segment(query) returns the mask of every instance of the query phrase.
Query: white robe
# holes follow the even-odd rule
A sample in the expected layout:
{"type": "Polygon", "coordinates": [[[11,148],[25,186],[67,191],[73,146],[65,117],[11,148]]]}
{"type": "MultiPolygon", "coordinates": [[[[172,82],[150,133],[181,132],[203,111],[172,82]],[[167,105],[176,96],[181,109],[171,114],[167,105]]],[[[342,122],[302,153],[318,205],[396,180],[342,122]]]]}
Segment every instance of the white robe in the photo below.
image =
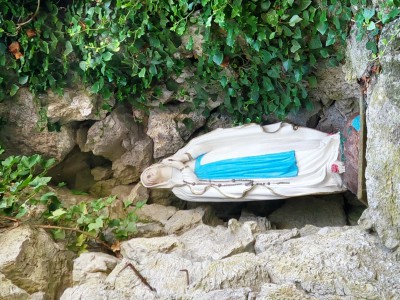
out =
{"type": "Polygon", "coordinates": [[[174,170],[172,179],[164,184],[157,184],[156,188],[172,188],[172,192],[179,198],[190,201],[213,202],[269,200],[289,198],[304,195],[340,192],[345,190],[340,175],[331,171],[332,164],[338,159],[340,143],[340,133],[330,135],[313,129],[302,127],[295,128],[289,123],[277,123],[270,125],[262,126],[254,124],[225,129],[218,129],[198,137],[192,140],[174,155],[164,160],[161,164],[167,161],[172,162],[188,153],[194,159],[184,163],[186,167],[180,170],[174,170]],[[276,153],[294,150],[298,169],[298,175],[290,178],[241,180],[224,180],[202,181],[197,178],[194,172],[194,160],[203,153],[202,164],[227,159],[276,153]]]}

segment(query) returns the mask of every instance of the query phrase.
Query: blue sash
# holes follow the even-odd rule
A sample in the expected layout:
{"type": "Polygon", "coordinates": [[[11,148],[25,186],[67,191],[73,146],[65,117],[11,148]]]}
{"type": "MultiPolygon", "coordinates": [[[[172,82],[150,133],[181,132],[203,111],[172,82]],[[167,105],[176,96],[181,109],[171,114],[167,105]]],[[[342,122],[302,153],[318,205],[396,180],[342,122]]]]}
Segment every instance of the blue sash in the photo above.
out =
{"type": "Polygon", "coordinates": [[[213,162],[205,164],[201,164],[201,161],[204,155],[199,156],[196,160],[195,165],[195,173],[199,179],[207,180],[242,179],[282,178],[293,177],[297,176],[298,172],[295,155],[295,151],[289,151],[287,152],[283,152],[256,156],[252,156],[228,159],[213,162]]]}

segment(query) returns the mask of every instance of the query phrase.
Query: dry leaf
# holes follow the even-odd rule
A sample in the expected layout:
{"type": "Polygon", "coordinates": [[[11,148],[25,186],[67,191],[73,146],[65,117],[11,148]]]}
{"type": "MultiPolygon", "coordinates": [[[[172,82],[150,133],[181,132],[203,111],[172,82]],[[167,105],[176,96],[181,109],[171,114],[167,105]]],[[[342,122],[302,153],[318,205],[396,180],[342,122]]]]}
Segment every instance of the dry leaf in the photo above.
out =
{"type": "Polygon", "coordinates": [[[8,46],[10,52],[14,55],[16,59],[19,59],[24,56],[23,55],[20,51],[20,46],[19,42],[15,41],[16,42],[12,42],[9,46],[9,48],[8,46]]]}
{"type": "Polygon", "coordinates": [[[36,32],[32,29],[28,29],[27,28],[26,33],[29,38],[36,36],[36,32]]]}

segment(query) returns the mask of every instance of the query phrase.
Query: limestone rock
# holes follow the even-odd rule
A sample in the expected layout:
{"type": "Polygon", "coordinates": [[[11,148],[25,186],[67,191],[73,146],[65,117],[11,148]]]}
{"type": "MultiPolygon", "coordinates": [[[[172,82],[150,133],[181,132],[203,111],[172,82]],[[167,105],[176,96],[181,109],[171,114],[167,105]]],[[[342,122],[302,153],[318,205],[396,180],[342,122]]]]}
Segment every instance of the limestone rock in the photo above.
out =
{"type": "MultiPolygon", "coordinates": [[[[399,247],[400,243],[400,160],[400,91],[399,84],[400,61],[398,53],[398,48],[400,44],[400,37],[392,36],[400,22],[397,20],[385,26],[381,36],[381,40],[394,38],[392,42],[388,44],[385,53],[380,60],[382,71],[368,101],[367,118],[367,142],[366,157],[367,161],[366,174],[367,197],[369,206],[363,215],[360,221],[364,228],[376,230],[386,247],[390,249],[395,249],[399,247]]],[[[380,42],[379,49],[386,47],[380,42]]]]}
{"type": "Polygon", "coordinates": [[[0,109],[0,116],[5,122],[0,131],[0,142],[7,152],[5,153],[8,155],[20,154],[25,155],[40,154],[48,158],[54,158],[59,162],[71,151],[75,144],[73,128],[67,125],[61,127],[59,132],[52,132],[48,131],[46,124],[44,124],[40,113],[40,109],[34,96],[25,88],[21,88],[13,98],[2,102],[0,109]]]}
{"type": "Polygon", "coordinates": [[[111,175],[112,177],[112,170],[110,169],[112,168],[99,166],[92,169],[91,170],[91,175],[92,175],[94,180],[97,181],[105,180],[110,179],[111,175]]]}
{"type": "Polygon", "coordinates": [[[325,228],[313,227],[306,236],[299,236],[299,230],[274,231],[269,235],[259,233],[258,249],[264,248],[255,255],[252,250],[256,225],[253,221],[241,224],[235,220],[230,220],[229,228],[200,225],[180,236],[170,236],[150,238],[135,238],[121,244],[121,253],[124,258],[111,272],[102,284],[94,283],[77,285],[65,291],[61,299],[65,300],[92,299],[188,299],[244,299],[283,299],[322,299],[326,300],[341,299],[395,299],[400,292],[400,283],[398,279],[400,264],[392,253],[388,252],[380,245],[377,237],[369,234],[357,227],[325,228]]]}
{"type": "Polygon", "coordinates": [[[94,123],[88,130],[85,147],[90,150],[96,155],[102,156],[112,161],[113,161],[119,158],[127,151],[132,150],[135,143],[139,139],[139,129],[132,117],[123,107],[118,107],[114,110],[103,120],[94,123]]]}
{"type": "Polygon", "coordinates": [[[11,230],[8,230],[0,234],[1,255],[0,258],[0,272],[10,281],[9,290],[18,294],[25,294],[11,286],[14,285],[30,294],[38,292],[43,292],[51,299],[56,299],[71,282],[70,273],[71,269],[72,253],[62,250],[53,241],[44,230],[39,230],[24,226],[20,226],[11,230]]]}
{"type": "Polygon", "coordinates": [[[268,218],[272,224],[275,224],[277,229],[282,229],[301,228],[306,225],[309,224],[321,227],[326,226],[342,226],[346,225],[346,217],[343,206],[344,204],[343,196],[340,194],[335,194],[323,197],[309,196],[302,197],[286,200],[284,205],[269,215],[268,218]]]}
{"type": "Polygon", "coordinates": [[[165,206],[157,204],[151,204],[143,206],[139,211],[138,209],[137,215],[139,219],[141,222],[150,223],[154,222],[159,223],[164,226],[168,221],[176,212],[176,208],[172,206],[165,206]]]}
{"type": "Polygon", "coordinates": [[[255,300],[273,299],[274,300],[316,300],[322,298],[317,298],[310,296],[304,290],[296,288],[296,285],[288,283],[289,284],[284,284],[280,285],[271,283],[267,283],[262,286],[260,292],[255,295],[255,300]]]}
{"type": "Polygon", "coordinates": [[[310,90],[309,95],[311,101],[317,102],[321,101],[324,106],[328,106],[335,101],[348,102],[350,106],[357,103],[360,96],[359,86],[355,81],[350,83],[346,82],[344,78],[344,73],[341,67],[330,67],[326,65],[320,64],[316,73],[318,83],[316,87],[310,90]]]}
{"type": "Polygon", "coordinates": [[[176,199],[177,199],[175,195],[170,191],[172,190],[164,189],[151,189],[149,192],[150,197],[149,198],[150,202],[148,203],[162,204],[160,205],[168,206],[176,199]]]}
{"type": "Polygon", "coordinates": [[[298,229],[294,228],[296,229],[276,230],[271,230],[265,233],[264,233],[257,235],[256,240],[254,247],[255,249],[255,253],[258,254],[263,252],[268,251],[269,248],[274,247],[278,244],[282,244],[284,242],[293,238],[295,238],[300,237],[300,233],[298,229]]]}
{"type": "Polygon", "coordinates": [[[186,231],[200,224],[207,224],[212,225],[223,224],[219,219],[215,217],[214,212],[209,206],[201,206],[197,208],[192,210],[180,210],[170,217],[165,224],[165,230],[168,234],[177,233],[181,233],[186,231]]]}
{"type": "Polygon", "coordinates": [[[253,245],[255,240],[253,234],[257,230],[255,222],[247,222],[243,224],[234,219],[231,219],[228,224],[228,229],[222,226],[212,227],[205,225],[200,225],[191,230],[186,232],[180,236],[179,240],[184,246],[185,251],[184,256],[197,260],[216,260],[231,256],[237,253],[254,251],[253,245]],[[202,241],[200,246],[198,241],[202,241]]]}
{"type": "Polygon", "coordinates": [[[132,149],[128,150],[118,158],[114,160],[112,165],[113,177],[117,179],[122,184],[129,184],[138,181],[143,170],[150,165],[152,158],[152,153],[153,145],[151,139],[147,137],[141,138],[143,139],[137,138],[132,147],[132,149]]]}
{"type": "Polygon", "coordinates": [[[41,97],[42,102],[47,106],[47,116],[51,122],[59,122],[63,124],[69,123],[74,121],[95,120],[99,120],[105,117],[107,112],[101,108],[103,101],[102,97],[96,94],[90,94],[83,86],[79,86],[73,89],[69,88],[64,89],[63,95],[59,95],[49,90],[46,94],[41,97]]]}
{"type": "Polygon", "coordinates": [[[370,235],[357,227],[331,228],[327,227],[319,230],[317,234],[313,234],[303,237],[288,240],[277,244],[259,255],[268,262],[267,268],[272,282],[276,284],[295,283],[297,287],[307,292],[308,295],[321,299],[368,299],[395,299],[400,292],[400,282],[397,275],[400,271],[400,264],[395,259],[394,255],[385,250],[380,244],[376,236],[370,235]]]}
{"type": "Polygon", "coordinates": [[[250,221],[252,221],[256,223],[261,233],[271,229],[271,225],[270,221],[266,218],[257,216],[250,212],[246,210],[242,210],[241,217],[240,215],[239,222],[244,223],[250,221]]]}
{"type": "Polygon", "coordinates": [[[345,63],[343,70],[345,74],[345,79],[349,82],[353,83],[357,82],[357,79],[361,78],[364,74],[368,67],[372,52],[366,48],[366,44],[368,41],[368,37],[365,35],[361,41],[357,41],[356,38],[358,31],[354,24],[350,31],[350,35],[347,41],[347,46],[345,56],[346,56],[345,63]]]}
{"type": "Polygon", "coordinates": [[[2,274],[0,272],[0,299],[3,300],[26,300],[30,299],[30,295],[24,290],[15,285],[8,279],[2,274]]]}
{"type": "Polygon", "coordinates": [[[119,184],[115,178],[112,178],[107,180],[102,180],[95,183],[90,189],[90,194],[91,194],[97,197],[107,197],[111,195],[112,193],[112,189],[119,184]]]}
{"type": "Polygon", "coordinates": [[[132,201],[133,204],[135,204],[139,201],[147,201],[149,197],[149,193],[147,188],[146,188],[139,182],[132,188],[128,196],[127,197],[128,200],[132,201]]]}
{"type": "Polygon", "coordinates": [[[120,185],[113,187],[111,191],[111,195],[115,196],[120,200],[124,201],[128,200],[129,195],[131,191],[134,187],[134,185],[120,185]]]}
{"type": "Polygon", "coordinates": [[[100,283],[104,281],[109,273],[112,271],[119,262],[119,259],[113,256],[104,253],[96,252],[90,252],[86,253],[82,253],[79,257],[74,260],[73,273],[73,284],[83,284],[92,282],[95,283],[100,283]]]}
{"type": "Polygon", "coordinates": [[[147,135],[151,137],[154,143],[154,150],[153,154],[154,158],[158,158],[174,154],[178,150],[184,145],[184,141],[180,135],[175,122],[174,119],[179,113],[178,111],[167,111],[161,110],[156,108],[156,109],[151,110],[148,123],[147,135]]]}

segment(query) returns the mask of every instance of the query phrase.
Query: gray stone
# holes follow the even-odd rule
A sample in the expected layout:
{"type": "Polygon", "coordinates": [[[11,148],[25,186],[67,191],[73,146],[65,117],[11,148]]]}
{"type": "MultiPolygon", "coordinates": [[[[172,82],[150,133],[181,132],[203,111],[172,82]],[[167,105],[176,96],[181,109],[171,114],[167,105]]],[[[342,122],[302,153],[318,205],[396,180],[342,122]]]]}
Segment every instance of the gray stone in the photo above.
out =
{"type": "Polygon", "coordinates": [[[322,299],[395,299],[400,292],[400,283],[398,276],[400,269],[400,264],[395,260],[395,256],[384,249],[380,244],[376,236],[370,235],[357,227],[332,228],[326,227],[321,229],[315,234],[289,240],[277,244],[259,255],[263,259],[268,262],[267,269],[272,282],[279,285],[287,283],[296,283],[297,287],[307,292],[307,295],[322,299]]]}
{"type": "Polygon", "coordinates": [[[59,248],[45,231],[41,229],[35,229],[25,226],[22,226],[6,231],[0,234],[1,255],[0,258],[0,271],[13,285],[8,285],[10,291],[14,291],[18,294],[25,294],[11,286],[14,285],[30,294],[38,292],[44,292],[50,299],[54,299],[60,296],[64,289],[69,285],[71,280],[70,275],[72,264],[72,253],[59,248]]]}
{"type": "Polygon", "coordinates": [[[152,140],[146,136],[147,137],[140,138],[138,137],[132,146],[132,149],[128,150],[118,158],[114,160],[112,165],[113,177],[117,179],[119,183],[124,184],[129,184],[135,182],[139,180],[140,175],[145,168],[150,165],[152,158],[152,151],[153,147],[152,140]]]}
{"type": "Polygon", "coordinates": [[[156,108],[151,110],[148,123],[147,135],[151,137],[154,143],[154,150],[153,154],[154,158],[158,158],[173,154],[183,146],[184,142],[177,129],[174,119],[179,113],[178,111],[162,110],[156,108]]]}
{"type": "Polygon", "coordinates": [[[345,78],[347,82],[354,83],[363,76],[368,68],[370,63],[369,61],[371,57],[371,51],[366,48],[366,44],[369,40],[366,34],[361,41],[357,41],[356,38],[358,31],[355,24],[351,29],[349,38],[347,40],[347,46],[345,56],[346,56],[345,63],[343,67],[343,70],[345,74],[344,78],[345,78]]]}
{"type": "Polygon", "coordinates": [[[102,180],[95,183],[90,189],[90,194],[91,194],[97,197],[107,197],[111,195],[112,193],[112,189],[119,184],[117,180],[118,179],[113,178],[106,180],[102,180]]]}
{"type": "Polygon", "coordinates": [[[14,284],[2,274],[0,272],[0,299],[3,300],[26,300],[30,299],[30,295],[24,290],[14,284]]]}
{"type": "Polygon", "coordinates": [[[140,140],[139,133],[139,128],[129,113],[122,107],[118,107],[114,110],[103,120],[94,123],[88,130],[85,148],[91,150],[96,155],[102,156],[112,161],[119,159],[124,153],[132,149],[136,141],[140,140]]]}
{"type": "Polygon", "coordinates": [[[112,171],[110,167],[103,167],[99,166],[92,169],[91,170],[91,175],[92,175],[94,180],[97,181],[105,180],[110,179],[110,178],[112,175],[112,171]]]}
{"type": "Polygon", "coordinates": [[[64,89],[63,94],[59,95],[49,90],[46,95],[41,96],[42,103],[47,106],[47,116],[51,122],[59,122],[63,124],[69,123],[74,121],[95,120],[99,120],[105,117],[107,112],[101,108],[103,101],[102,97],[97,94],[91,94],[86,90],[84,86],[78,86],[73,89],[69,88],[64,89]]]}
{"type": "Polygon", "coordinates": [[[360,92],[358,84],[354,81],[349,83],[344,78],[344,73],[341,67],[330,67],[324,64],[320,64],[317,70],[316,75],[318,82],[317,86],[309,91],[309,96],[310,100],[314,102],[321,102],[325,106],[329,106],[335,101],[343,101],[347,102],[351,105],[358,102],[360,96],[360,92]]]}
{"type": "Polygon", "coordinates": [[[73,128],[68,125],[62,126],[59,132],[50,132],[47,128],[47,123],[41,115],[39,106],[36,98],[25,88],[21,88],[13,98],[2,102],[0,109],[0,116],[5,123],[2,126],[0,133],[0,141],[2,145],[6,150],[6,155],[25,155],[40,154],[48,158],[54,158],[59,162],[72,150],[75,144],[73,128]]]}
{"type": "Polygon", "coordinates": [[[310,296],[303,290],[297,288],[295,284],[287,283],[289,284],[284,284],[280,285],[272,283],[267,283],[262,286],[260,292],[255,294],[255,300],[263,300],[267,299],[280,300],[316,300],[322,298],[317,298],[310,296]]]}
{"type": "Polygon", "coordinates": [[[240,215],[239,222],[244,223],[250,221],[252,221],[256,223],[261,233],[271,229],[271,224],[269,220],[267,218],[263,217],[257,216],[250,212],[245,210],[242,210],[241,217],[240,215]]]}
{"type": "Polygon", "coordinates": [[[189,210],[181,210],[177,211],[174,215],[169,218],[165,224],[165,230],[168,234],[177,233],[181,233],[186,231],[200,224],[206,224],[213,225],[222,224],[222,221],[215,216],[214,212],[210,206],[200,206],[195,209],[189,210]]]}
{"type": "Polygon", "coordinates": [[[172,206],[165,206],[157,204],[149,204],[144,206],[139,210],[137,211],[137,215],[139,219],[141,222],[150,223],[154,222],[159,223],[164,226],[168,221],[176,212],[176,208],[172,206]]]}
{"type": "MultiPolygon", "coordinates": [[[[382,71],[368,101],[367,118],[367,142],[366,157],[367,161],[366,174],[367,197],[369,206],[363,214],[360,223],[365,229],[372,229],[376,231],[388,249],[396,249],[400,244],[400,147],[400,90],[399,85],[400,59],[397,51],[400,44],[400,38],[393,35],[400,23],[398,19],[385,26],[380,40],[393,38],[393,42],[389,43],[384,54],[380,60],[382,71]]],[[[380,42],[379,47],[383,49],[384,45],[380,42]]]]}
{"type": "Polygon", "coordinates": [[[136,185],[119,185],[114,187],[113,187],[111,191],[111,195],[116,196],[119,200],[126,201],[127,201],[130,193],[134,187],[136,185]]]}
{"type": "Polygon", "coordinates": [[[139,182],[132,188],[128,196],[127,195],[127,200],[132,201],[132,204],[135,204],[140,201],[144,201],[147,202],[149,195],[148,189],[146,188],[139,182]]]}
{"type": "Polygon", "coordinates": [[[321,227],[326,226],[342,226],[346,225],[346,217],[343,206],[344,204],[343,196],[340,194],[333,194],[333,195],[321,197],[312,196],[308,196],[290,199],[291,200],[286,200],[284,205],[269,215],[268,218],[272,224],[276,225],[276,229],[282,229],[301,228],[308,224],[321,227]]]}
{"type": "Polygon", "coordinates": [[[269,250],[269,248],[274,247],[278,244],[282,244],[284,242],[293,238],[297,238],[300,237],[300,233],[298,229],[295,228],[295,229],[288,230],[290,229],[282,230],[271,230],[265,233],[260,233],[262,234],[257,235],[256,240],[254,247],[255,249],[255,253],[258,254],[269,250]]]}
{"type": "Polygon", "coordinates": [[[109,273],[112,271],[119,262],[119,259],[113,256],[104,253],[96,252],[88,252],[86,253],[82,253],[79,257],[74,260],[73,273],[72,275],[74,284],[96,283],[100,283],[104,281],[109,273]]]}
{"type": "Polygon", "coordinates": [[[179,240],[184,246],[185,251],[184,256],[196,260],[216,260],[231,256],[238,253],[245,252],[254,252],[254,233],[259,230],[255,222],[247,222],[243,224],[232,218],[228,223],[228,228],[222,226],[212,227],[205,225],[200,225],[191,230],[186,232],[179,237],[179,240]],[[201,240],[201,246],[199,243],[201,240]]]}

